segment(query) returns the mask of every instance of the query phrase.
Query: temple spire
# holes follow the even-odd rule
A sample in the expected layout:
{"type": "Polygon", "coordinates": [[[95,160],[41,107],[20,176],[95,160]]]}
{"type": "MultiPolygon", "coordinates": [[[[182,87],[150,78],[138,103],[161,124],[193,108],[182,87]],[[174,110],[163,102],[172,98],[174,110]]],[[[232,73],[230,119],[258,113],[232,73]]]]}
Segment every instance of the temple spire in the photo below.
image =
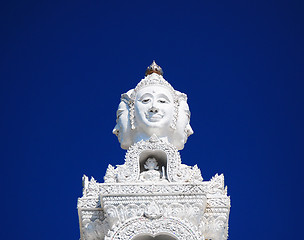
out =
{"type": "Polygon", "coordinates": [[[156,73],[160,75],[163,75],[163,71],[161,67],[160,66],[156,64],[155,60],[153,60],[153,62],[147,69],[145,73],[145,76],[147,76],[153,73],[156,73]]]}

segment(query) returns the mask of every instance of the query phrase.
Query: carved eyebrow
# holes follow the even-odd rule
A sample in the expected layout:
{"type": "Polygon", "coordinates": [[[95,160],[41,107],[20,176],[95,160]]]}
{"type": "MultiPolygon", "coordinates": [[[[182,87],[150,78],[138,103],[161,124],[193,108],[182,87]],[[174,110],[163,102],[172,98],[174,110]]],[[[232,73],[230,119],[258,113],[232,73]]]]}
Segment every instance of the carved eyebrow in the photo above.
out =
{"type": "Polygon", "coordinates": [[[170,100],[165,94],[161,93],[156,96],[159,98],[163,98],[167,100],[168,102],[172,102],[170,100]]]}
{"type": "Polygon", "coordinates": [[[146,93],[140,97],[139,100],[140,101],[141,101],[146,97],[153,97],[153,95],[149,93],[146,93]]]}
{"type": "Polygon", "coordinates": [[[185,110],[186,114],[190,117],[191,115],[190,110],[185,110]]]}
{"type": "Polygon", "coordinates": [[[123,109],[118,109],[116,113],[117,118],[119,118],[125,110],[123,109]]]}

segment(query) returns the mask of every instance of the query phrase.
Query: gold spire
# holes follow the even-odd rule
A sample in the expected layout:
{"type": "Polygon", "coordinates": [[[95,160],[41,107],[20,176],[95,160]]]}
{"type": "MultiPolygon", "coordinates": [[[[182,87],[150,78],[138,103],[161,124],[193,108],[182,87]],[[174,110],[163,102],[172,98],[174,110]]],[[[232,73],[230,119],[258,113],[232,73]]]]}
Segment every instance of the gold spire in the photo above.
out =
{"type": "Polygon", "coordinates": [[[161,67],[155,63],[154,59],[153,62],[147,69],[145,73],[145,76],[149,75],[153,73],[156,73],[160,75],[163,75],[163,71],[161,67]]]}

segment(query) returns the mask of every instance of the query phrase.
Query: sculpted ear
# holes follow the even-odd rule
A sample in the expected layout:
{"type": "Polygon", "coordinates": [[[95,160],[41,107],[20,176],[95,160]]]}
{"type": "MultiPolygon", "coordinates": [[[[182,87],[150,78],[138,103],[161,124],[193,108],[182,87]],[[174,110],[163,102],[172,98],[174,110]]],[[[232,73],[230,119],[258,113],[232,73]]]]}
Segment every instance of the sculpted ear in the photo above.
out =
{"type": "Polygon", "coordinates": [[[186,101],[187,103],[187,95],[176,90],[175,91],[175,95],[176,93],[178,103],[180,103],[180,101],[186,101]]]}
{"type": "Polygon", "coordinates": [[[135,89],[132,89],[127,92],[122,94],[121,95],[121,101],[122,101],[129,105],[129,104],[131,101],[132,100],[131,95],[133,94],[134,90],[135,89]]]}

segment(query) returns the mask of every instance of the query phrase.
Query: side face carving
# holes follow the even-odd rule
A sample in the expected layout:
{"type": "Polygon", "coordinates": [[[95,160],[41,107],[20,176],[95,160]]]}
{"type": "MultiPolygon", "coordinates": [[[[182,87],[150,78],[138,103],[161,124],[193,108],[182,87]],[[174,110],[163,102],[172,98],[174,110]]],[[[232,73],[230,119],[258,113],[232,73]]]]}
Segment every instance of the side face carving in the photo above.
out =
{"type": "Polygon", "coordinates": [[[190,112],[189,107],[186,100],[182,99],[179,103],[178,114],[176,129],[174,132],[172,139],[168,140],[179,150],[181,150],[184,148],[184,144],[186,143],[189,136],[193,134],[193,132],[192,128],[190,124],[190,112]]]}
{"type": "Polygon", "coordinates": [[[127,98],[123,97],[118,107],[116,114],[116,124],[112,132],[116,135],[121,145],[122,150],[123,149],[128,149],[134,142],[132,136],[131,126],[130,121],[130,111],[127,98]]]}
{"type": "Polygon", "coordinates": [[[132,145],[142,140],[145,141],[155,134],[158,138],[170,143],[175,146],[178,150],[182,150],[188,138],[193,132],[193,131],[190,125],[190,113],[186,95],[178,91],[174,90],[172,86],[164,79],[159,69],[161,69],[155,62],[149,67],[155,69],[138,83],[136,87],[123,94],[117,112],[116,126],[113,130],[113,134],[117,136],[122,148],[127,150],[132,145]]]}

